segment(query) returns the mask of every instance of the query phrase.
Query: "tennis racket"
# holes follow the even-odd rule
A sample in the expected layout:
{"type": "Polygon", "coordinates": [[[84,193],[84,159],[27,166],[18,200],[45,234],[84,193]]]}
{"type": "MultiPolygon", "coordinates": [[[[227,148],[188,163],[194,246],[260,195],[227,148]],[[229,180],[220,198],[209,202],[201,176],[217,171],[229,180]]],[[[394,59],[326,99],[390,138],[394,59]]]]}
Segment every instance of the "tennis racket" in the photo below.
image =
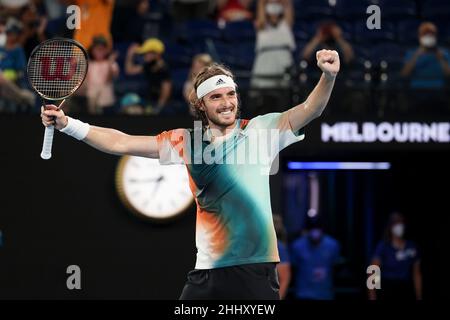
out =
{"type": "MultiPolygon", "coordinates": [[[[46,100],[54,102],[61,101],[58,107],[58,111],[66,99],[74,93],[82,84],[86,76],[88,68],[88,57],[86,51],[81,44],[71,39],[61,38],[55,38],[44,41],[34,48],[28,61],[27,68],[28,81],[41,98],[44,108],[46,104],[46,100]]],[[[41,155],[41,159],[51,159],[51,154],[54,130],[54,126],[47,126],[45,131],[41,155]]]]}

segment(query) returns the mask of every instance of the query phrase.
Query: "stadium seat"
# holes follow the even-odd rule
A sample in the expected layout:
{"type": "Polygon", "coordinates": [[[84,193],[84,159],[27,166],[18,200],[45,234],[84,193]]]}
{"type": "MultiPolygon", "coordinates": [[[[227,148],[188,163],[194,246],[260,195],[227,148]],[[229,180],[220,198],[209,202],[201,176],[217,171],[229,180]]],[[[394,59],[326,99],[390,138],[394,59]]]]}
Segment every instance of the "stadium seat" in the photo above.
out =
{"type": "Polygon", "coordinates": [[[353,21],[357,20],[361,21],[366,20],[368,16],[366,12],[368,6],[373,4],[377,4],[380,2],[373,0],[357,0],[359,1],[351,0],[337,0],[336,9],[336,15],[340,20],[353,21]]]}
{"type": "Polygon", "coordinates": [[[427,19],[433,20],[440,19],[447,19],[450,15],[450,1],[446,0],[427,0],[423,2],[422,6],[422,10],[421,14],[422,18],[427,19]]]}
{"type": "Polygon", "coordinates": [[[407,20],[399,21],[397,27],[397,38],[399,42],[400,43],[404,45],[409,45],[409,46],[418,44],[418,38],[417,31],[421,21],[417,20],[413,19],[415,20],[407,20]]]}
{"type": "Polygon", "coordinates": [[[194,54],[191,49],[173,42],[168,42],[165,44],[166,48],[164,55],[164,59],[167,61],[171,68],[182,68],[189,67],[191,64],[192,57],[194,54]]]}
{"type": "Polygon", "coordinates": [[[298,0],[294,2],[294,7],[296,16],[296,20],[301,20],[305,21],[306,20],[316,19],[335,18],[335,8],[336,0],[298,0]]]}
{"type": "Polygon", "coordinates": [[[379,5],[382,13],[382,19],[387,19],[392,20],[402,18],[400,19],[411,18],[416,18],[417,16],[416,2],[413,0],[381,0],[379,5]]]}
{"type": "Polygon", "coordinates": [[[392,42],[396,40],[396,29],[394,24],[390,22],[384,22],[382,21],[381,25],[381,29],[374,29],[372,30],[367,28],[366,21],[362,22],[356,22],[354,25],[355,34],[354,35],[354,41],[359,43],[370,44],[375,44],[381,42],[392,42]]]}
{"type": "Polygon", "coordinates": [[[215,21],[209,20],[192,20],[186,22],[178,28],[179,36],[184,40],[191,44],[203,42],[207,39],[219,40],[222,39],[222,31],[217,25],[215,21]]]}
{"type": "Polygon", "coordinates": [[[256,40],[256,35],[255,28],[252,21],[238,21],[236,22],[230,22],[226,24],[224,31],[224,40],[231,42],[248,42],[256,40]]]}

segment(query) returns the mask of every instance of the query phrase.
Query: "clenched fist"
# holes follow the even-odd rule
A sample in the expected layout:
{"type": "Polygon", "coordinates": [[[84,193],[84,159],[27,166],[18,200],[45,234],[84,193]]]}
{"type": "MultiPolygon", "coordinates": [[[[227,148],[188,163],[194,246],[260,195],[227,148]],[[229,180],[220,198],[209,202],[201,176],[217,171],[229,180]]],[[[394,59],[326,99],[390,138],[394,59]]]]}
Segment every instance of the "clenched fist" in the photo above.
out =
{"type": "Polygon", "coordinates": [[[317,51],[316,55],[317,63],[318,66],[322,71],[328,78],[332,78],[336,77],[337,73],[339,72],[340,66],[340,62],[338,53],[334,50],[328,50],[322,49],[324,50],[317,51]]]}
{"type": "Polygon", "coordinates": [[[50,126],[55,126],[55,128],[59,130],[63,128],[67,125],[67,118],[62,110],[57,107],[54,105],[46,105],[45,110],[43,106],[42,108],[41,106],[41,116],[43,125],[47,127],[50,126]]]}

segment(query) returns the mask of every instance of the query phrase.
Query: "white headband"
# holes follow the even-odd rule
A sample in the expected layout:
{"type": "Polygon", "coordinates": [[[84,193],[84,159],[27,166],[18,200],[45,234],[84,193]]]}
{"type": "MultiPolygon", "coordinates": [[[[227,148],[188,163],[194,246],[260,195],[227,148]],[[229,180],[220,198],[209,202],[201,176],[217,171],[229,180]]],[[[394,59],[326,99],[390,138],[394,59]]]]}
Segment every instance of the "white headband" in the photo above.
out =
{"type": "Polygon", "coordinates": [[[199,85],[196,91],[197,96],[198,100],[205,96],[209,93],[216,89],[217,89],[225,87],[232,87],[234,90],[236,87],[236,85],[232,78],[228,76],[224,75],[218,75],[211,77],[206,80],[199,85]]]}

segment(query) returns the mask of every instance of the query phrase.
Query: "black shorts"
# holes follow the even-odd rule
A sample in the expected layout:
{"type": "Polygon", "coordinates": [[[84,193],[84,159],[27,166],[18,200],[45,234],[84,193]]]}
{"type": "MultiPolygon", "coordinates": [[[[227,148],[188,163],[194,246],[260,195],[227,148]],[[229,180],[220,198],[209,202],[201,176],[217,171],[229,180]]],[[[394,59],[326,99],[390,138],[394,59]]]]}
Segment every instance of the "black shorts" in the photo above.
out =
{"type": "Polygon", "coordinates": [[[279,300],[279,283],[276,268],[276,263],[258,263],[254,264],[248,264],[212,269],[196,269],[189,272],[187,276],[187,281],[180,296],[180,300],[213,300],[217,299],[230,300],[242,299],[243,300],[279,300]]]}

